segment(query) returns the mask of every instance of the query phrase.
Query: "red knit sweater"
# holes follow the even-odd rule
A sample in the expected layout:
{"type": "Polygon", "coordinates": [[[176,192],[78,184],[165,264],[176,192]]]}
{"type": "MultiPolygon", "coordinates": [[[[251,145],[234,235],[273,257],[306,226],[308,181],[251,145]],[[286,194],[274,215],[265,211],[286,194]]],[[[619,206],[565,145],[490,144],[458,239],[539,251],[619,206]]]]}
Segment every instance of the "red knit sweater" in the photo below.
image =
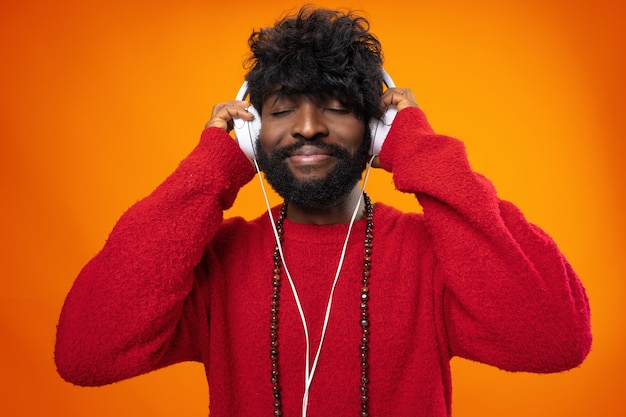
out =
{"type": "MultiPolygon", "coordinates": [[[[513,204],[498,199],[491,183],[471,170],[461,141],[434,133],[419,108],[400,111],[379,157],[383,168],[392,172],[396,188],[416,195],[424,214],[406,214],[382,203],[376,203],[370,286],[370,416],[447,416],[451,414],[450,357],[457,355],[512,371],[557,372],[580,365],[591,347],[589,308],[583,286],[553,241],[537,227],[528,223],[513,204]]],[[[255,175],[248,160],[225,132],[211,127],[203,132],[199,145],[151,195],[134,205],[120,219],[103,249],[82,270],[68,296],[60,317],[55,355],[59,373],[68,381],[82,385],[103,385],[182,361],[202,361],[205,366],[211,397],[210,416],[273,416],[269,350],[269,326],[274,240],[267,214],[251,222],[240,218],[223,220],[223,211],[232,205],[239,189],[255,175]]],[[[360,274],[362,269],[364,220],[354,226],[336,293],[326,337],[310,393],[309,414],[316,416],[358,416],[360,411],[360,274]]],[[[285,260],[297,287],[309,327],[313,351],[318,345],[325,307],[348,225],[316,226],[285,221],[284,229],[285,260]]],[[[304,386],[304,333],[289,287],[284,284],[280,306],[280,365],[284,417],[299,417],[304,386]]]]}

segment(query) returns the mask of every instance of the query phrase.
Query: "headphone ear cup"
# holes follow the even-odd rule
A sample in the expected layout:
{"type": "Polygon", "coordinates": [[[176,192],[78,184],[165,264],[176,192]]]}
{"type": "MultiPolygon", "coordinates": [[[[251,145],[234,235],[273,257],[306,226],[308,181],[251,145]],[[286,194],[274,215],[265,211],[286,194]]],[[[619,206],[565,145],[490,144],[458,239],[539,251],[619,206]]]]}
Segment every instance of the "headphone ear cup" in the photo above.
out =
{"type": "Polygon", "coordinates": [[[235,136],[240,147],[245,154],[251,159],[256,159],[256,141],[259,136],[261,127],[261,120],[260,116],[254,107],[252,105],[246,109],[255,117],[252,121],[247,121],[240,118],[233,118],[235,136]]]}
{"type": "Polygon", "coordinates": [[[391,127],[392,123],[396,116],[398,110],[394,105],[387,108],[381,120],[374,119],[370,122],[371,138],[370,155],[374,156],[379,154],[385,139],[391,127]]]}

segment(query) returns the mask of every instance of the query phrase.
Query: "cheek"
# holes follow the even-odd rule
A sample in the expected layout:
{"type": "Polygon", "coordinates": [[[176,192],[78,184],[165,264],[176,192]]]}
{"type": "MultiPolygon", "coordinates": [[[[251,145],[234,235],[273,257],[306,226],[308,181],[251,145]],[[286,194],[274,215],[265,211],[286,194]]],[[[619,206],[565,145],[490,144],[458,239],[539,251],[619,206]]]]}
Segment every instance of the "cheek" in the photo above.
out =
{"type": "Polygon", "coordinates": [[[277,133],[274,125],[269,123],[263,124],[262,122],[258,137],[260,145],[267,151],[271,151],[274,147],[275,148],[280,137],[277,133]]]}
{"type": "Polygon", "coordinates": [[[344,137],[344,142],[353,152],[359,149],[365,139],[365,127],[363,123],[359,122],[359,123],[350,124],[350,126],[346,125],[342,133],[342,137],[344,137]]]}

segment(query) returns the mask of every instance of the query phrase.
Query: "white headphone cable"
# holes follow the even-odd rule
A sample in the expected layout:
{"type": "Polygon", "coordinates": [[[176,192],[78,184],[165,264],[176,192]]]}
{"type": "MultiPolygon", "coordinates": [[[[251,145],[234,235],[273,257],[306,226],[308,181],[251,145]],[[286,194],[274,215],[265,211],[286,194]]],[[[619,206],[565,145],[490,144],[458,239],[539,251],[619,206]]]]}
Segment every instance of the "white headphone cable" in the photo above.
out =
{"type": "MultiPolygon", "coordinates": [[[[327,304],[326,311],[319,344],[312,367],[310,364],[310,341],[308,329],[303,309],[294,283],[292,279],[285,260],[282,246],[271,210],[271,207],[257,161],[253,158],[253,162],[258,175],[268,213],[283,266],[289,283],[299,312],[305,335],[306,347],[305,370],[305,388],[302,403],[302,417],[306,417],[310,389],[317,365],[325,337],[330,315],[335,290],[343,264],[351,231],[360,207],[361,198],[359,197],[352,214],[345,240],[342,249],[339,262],[327,304]]],[[[375,156],[372,156],[367,167],[361,187],[361,196],[364,191],[369,175],[372,162],[375,156]]]]}

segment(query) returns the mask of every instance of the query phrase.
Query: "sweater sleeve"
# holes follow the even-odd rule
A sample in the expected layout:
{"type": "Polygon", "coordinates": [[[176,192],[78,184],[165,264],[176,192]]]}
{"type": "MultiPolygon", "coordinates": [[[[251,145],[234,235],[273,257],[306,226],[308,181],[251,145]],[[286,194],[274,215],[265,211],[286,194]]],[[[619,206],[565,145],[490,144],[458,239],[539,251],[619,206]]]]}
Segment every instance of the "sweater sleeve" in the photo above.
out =
{"type": "Polygon", "coordinates": [[[254,176],[252,165],[228,134],[216,128],[208,128],[202,134],[199,143],[170,176],[148,196],[135,204],[121,216],[102,249],[79,273],[65,301],[58,323],[55,356],[58,372],[64,379],[79,385],[101,385],[138,375],[175,362],[201,359],[202,351],[197,341],[206,335],[208,323],[204,299],[197,287],[206,286],[205,272],[199,265],[208,242],[217,231],[223,220],[223,211],[232,205],[240,188],[254,176]]]}
{"type": "Polygon", "coordinates": [[[397,189],[415,194],[423,208],[426,227],[431,235],[437,260],[434,281],[450,354],[485,363],[510,371],[555,372],[578,366],[588,354],[591,345],[590,312],[584,288],[553,240],[539,228],[529,223],[515,205],[497,198],[495,189],[488,180],[470,168],[463,143],[459,140],[434,133],[420,109],[408,107],[398,114],[380,155],[381,166],[391,172],[397,189]]]}

